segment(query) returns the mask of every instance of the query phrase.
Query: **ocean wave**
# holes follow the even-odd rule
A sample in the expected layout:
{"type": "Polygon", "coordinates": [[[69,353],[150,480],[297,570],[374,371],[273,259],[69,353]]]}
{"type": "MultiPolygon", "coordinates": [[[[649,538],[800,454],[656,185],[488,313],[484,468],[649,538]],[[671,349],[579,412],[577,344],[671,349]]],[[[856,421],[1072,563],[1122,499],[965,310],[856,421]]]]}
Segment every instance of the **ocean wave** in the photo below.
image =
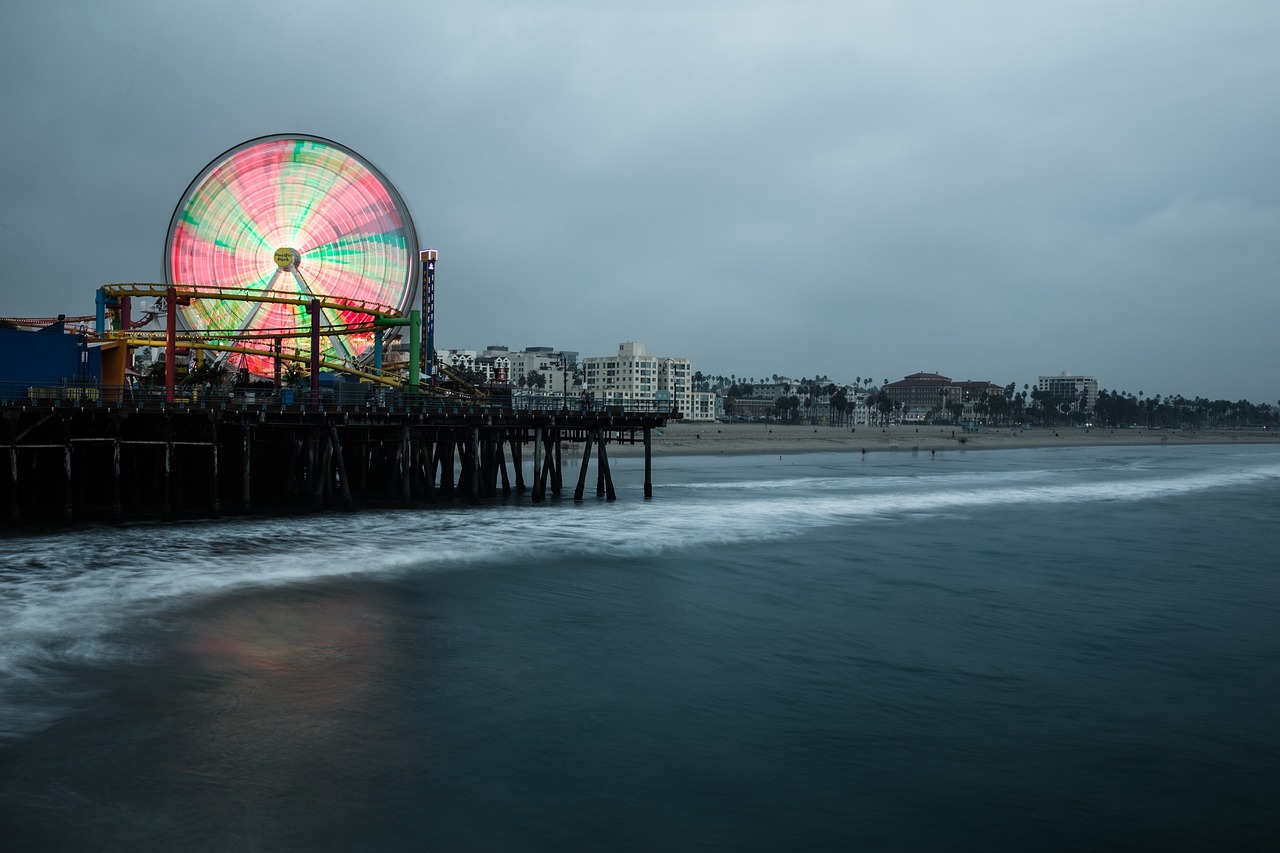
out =
{"type": "Polygon", "coordinates": [[[1004,506],[1160,500],[1210,490],[1239,488],[1280,479],[1280,464],[1260,464],[1253,458],[1237,461],[1218,459],[1198,470],[1179,470],[1122,459],[1084,469],[1068,467],[934,472],[927,476],[884,475],[751,477],[743,480],[672,483],[653,501],[641,501],[633,484],[617,503],[589,501],[579,505],[533,506],[524,503],[474,508],[443,508],[427,512],[393,511],[266,520],[240,520],[88,530],[10,541],[0,553],[0,739],[35,730],[57,716],[32,704],[35,694],[47,695],[59,668],[107,664],[146,655],[126,630],[136,622],[245,588],[280,586],[346,576],[390,576],[578,554],[628,558],[710,545],[794,538],[824,526],[906,521],[926,515],[984,512],[1004,506]]]}

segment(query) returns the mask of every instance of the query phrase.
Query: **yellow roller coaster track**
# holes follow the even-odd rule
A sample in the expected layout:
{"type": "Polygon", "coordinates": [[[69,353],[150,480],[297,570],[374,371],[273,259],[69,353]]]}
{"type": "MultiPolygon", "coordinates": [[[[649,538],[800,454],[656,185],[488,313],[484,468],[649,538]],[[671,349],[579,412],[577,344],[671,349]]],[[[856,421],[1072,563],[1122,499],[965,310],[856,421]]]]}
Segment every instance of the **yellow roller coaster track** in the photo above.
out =
{"type": "MultiPolygon", "coordinates": [[[[371,317],[402,318],[404,314],[391,307],[361,300],[317,294],[297,295],[266,293],[249,289],[211,286],[176,285],[172,285],[178,297],[196,299],[215,299],[296,305],[308,305],[315,300],[324,308],[361,313],[371,317]]],[[[279,358],[280,360],[308,365],[311,356],[299,350],[287,351],[237,345],[243,341],[310,338],[310,330],[280,330],[245,334],[220,330],[190,331],[176,335],[175,342],[180,346],[194,349],[279,358]]],[[[391,387],[404,388],[410,381],[397,375],[378,375],[360,364],[320,357],[320,369],[342,373],[391,387]]],[[[129,347],[164,347],[167,339],[167,332],[141,332],[137,330],[109,331],[94,339],[122,341],[129,347]]],[[[170,285],[157,283],[119,283],[101,286],[101,290],[108,295],[167,298],[170,285]]],[[[488,397],[487,393],[449,367],[437,361],[435,365],[437,373],[448,377],[472,397],[488,397]]],[[[373,331],[371,323],[326,327],[323,335],[373,331]]],[[[398,374],[402,369],[390,368],[398,374]]]]}
{"type": "Polygon", "coordinates": [[[164,299],[172,285],[179,297],[198,299],[216,299],[297,305],[307,305],[317,299],[323,308],[356,312],[373,317],[398,318],[404,316],[401,312],[389,306],[357,299],[320,294],[287,294],[271,293],[245,288],[209,286],[197,286],[180,284],[170,285],[157,283],[118,283],[105,285],[100,288],[106,294],[116,296],[147,296],[164,299]]]}

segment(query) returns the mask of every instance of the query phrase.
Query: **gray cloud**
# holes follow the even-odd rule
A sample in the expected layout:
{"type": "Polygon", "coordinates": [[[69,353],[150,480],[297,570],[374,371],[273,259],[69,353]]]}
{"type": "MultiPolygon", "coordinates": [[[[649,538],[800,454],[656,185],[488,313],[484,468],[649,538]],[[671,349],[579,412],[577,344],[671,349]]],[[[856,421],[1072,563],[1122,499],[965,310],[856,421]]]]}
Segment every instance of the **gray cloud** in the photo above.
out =
{"type": "Polygon", "coordinates": [[[189,180],[225,148],[269,132],[308,132],[339,140],[374,161],[407,199],[424,243],[441,248],[438,335],[440,346],[552,345],[601,355],[634,338],[714,373],[897,377],[921,369],[1004,383],[1068,369],[1096,374],[1105,387],[1274,401],[1280,175],[1273,165],[1280,146],[1280,9],[1269,3],[1086,3],[1047,8],[1021,3],[862,3],[430,4],[228,3],[210,9],[137,1],[102,10],[57,1],[9,3],[0,14],[4,164],[0,165],[0,244],[6,264],[1,315],[88,313],[97,284],[158,278],[167,220],[189,180]]]}

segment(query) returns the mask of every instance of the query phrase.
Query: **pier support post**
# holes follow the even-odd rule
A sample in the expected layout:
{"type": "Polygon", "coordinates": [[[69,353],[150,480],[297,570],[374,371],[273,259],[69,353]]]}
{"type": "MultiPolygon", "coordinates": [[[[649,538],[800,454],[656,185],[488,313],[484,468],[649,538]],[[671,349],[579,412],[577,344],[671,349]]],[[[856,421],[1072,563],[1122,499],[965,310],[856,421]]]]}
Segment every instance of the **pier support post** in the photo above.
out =
{"type": "Polygon", "coordinates": [[[542,461],[544,428],[539,426],[535,428],[534,439],[534,446],[533,483],[532,502],[539,503],[543,500],[542,487],[542,461]]]}
{"type": "Polygon", "coordinates": [[[446,430],[444,435],[438,442],[438,455],[440,459],[441,473],[441,481],[440,492],[446,496],[451,496],[455,493],[454,476],[455,471],[454,464],[454,442],[452,437],[451,430],[446,430]]]}
{"type": "MultiPolygon", "coordinates": [[[[317,428],[308,429],[307,446],[306,477],[304,481],[308,492],[312,510],[319,510],[322,493],[321,454],[319,446],[319,437],[317,428]]],[[[304,492],[304,501],[307,496],[304,492]]]]}
{"type": "Polygon", "coordinates": [[[512,492],[503,446],[503,441],[500,436],[494,443],[496,456],[496,462],[500,476],[502,485],[502,493],[504,497],[509,497],[512,492]]]}
{"type": "Polygon", "coordinates": [[[121,491],[121,444],[118,434],[113,441],[112,448],[112,487],[111,518],[113,523],[120,523],[123,519],[121,491]]]}
{"type": "Polygon", "coordinates": [[[555,435],[554,450],[554,466],[552,472],[551,488],[553,496],[557,497],[561,494],[563,487],[562,446],[563,440],[561,432],[558,428],[555,435]]]}
{"type": "Polygon", "coordinates": [[[597,497],[602,497],[606,494],[605,477],[606,471],[604,461],[604,439],[603,430],[597,447],[597,474],[596,491],[597,497]]]}
{"type": "Polygon", "coordinates": [[[10,520],[16,526],[21,519],[18,465],[18,452],[16,444],[11,444],[9,450],[11,487],[10,498],[10,520]]]}
{"type": "Polygon", "coordinates": [[[523,493],[526,489],[526,485],[523,474],[522,445],[515,437],[510,439],[510,447],[512,463],[515,476],[515,488],[518,493],[523,493]]]}
{"type": "Polygon", "coordinates": [[[469,503],[477,506],[480,502],[481,465],[479,427],[473,427],[470,431],[470,445],[469,454],[471,461],[467,486],[469,503]]]}
{"type": "Polygon", "coordinates": [[[311,507],[313,511],[319,511],[323,506],[327,483],[331,474],[329,468],[331,447],[327,435],[322,435],[322,427],[316,427],[310,431],[308,440],[309,446],[309,474],[310,478],[308,482],[311,492],[311,507]]]}
{"type": "Polygon", "coordinates": [[[162,494],[162,516],[165,521],[170,520],[172,509],[172,499],[171,488],[173,444],[170,440],[166,440],[163,449],[162,494]]]}
{"type": "Polygon", "coordinates": [[[251,474],[252,444],[251,427],[247,422],[241,425],[242,431],[242,448],[241,503],[243,512],[247,514],[252,510],[251,495],[251,474]]]}
{"type": "Polygon", "coordinates": [[[611,501],[615,501],[617,497],[612,479],[607,453],[606,442],[602,436],[598,446],[598,465],[602,471],[605,487],[606,500],[611,501]]]}
{"type": "Polygon", "coordinates": [[[69,438],[64,446],[64,519],[67,525],[73,524],[74,520],[72,467],[72,445],[69,438]]]}
{"type": "Polygon", "coordinates": [[[411,489],[411,477],[412,473],[410,463],[410,436],[408,427],[402,427],[400,442],[397,453],[397,458],[400,475],[401,499],[406,506],[410,503],[412,494],[411,489]]]}
{"type": "Polygon", "coordinates": [[[429,501],[434,500],[435,496],[435,466],[436,462],[435,451],[435,443],[424,436],[419,441],[419,454],[422,458],[422,497],[429,501]]]}
{"type": "Polygon", "coordinates": [[[652,453],[651,428],[647,426],[643,428],[644,450],[644,498],[652,498],[652,453]]]}
{"type": "Polygon", "coordinates": [[[285,488],[285,494],[291,503],[296,499],[299,489],[299,482],[305,482],[305,468],[302,458],[302,444],[298,439],[296,429],[290,428],[289,433],[290,456],[286,473],[285,488]]]}
{"type": "MultiPolygon", "coordinates": [[[[212,515],[216,518],[220,516],[219,472],[218,446],[215,427],[215,433],[211,445],[211,469],[210,498],[212,515]]],[[[118,456],[118,442],[116,442],[117,452],[118,456]]]]}
{"type": "Polygon", "coordinates": [[[589,465],[592,448],[593,439],[597,436],[599,430],[588,430],[582,462],[574,494],[574,502],[582,502],[584,495],[586,478],[589,465]]]}

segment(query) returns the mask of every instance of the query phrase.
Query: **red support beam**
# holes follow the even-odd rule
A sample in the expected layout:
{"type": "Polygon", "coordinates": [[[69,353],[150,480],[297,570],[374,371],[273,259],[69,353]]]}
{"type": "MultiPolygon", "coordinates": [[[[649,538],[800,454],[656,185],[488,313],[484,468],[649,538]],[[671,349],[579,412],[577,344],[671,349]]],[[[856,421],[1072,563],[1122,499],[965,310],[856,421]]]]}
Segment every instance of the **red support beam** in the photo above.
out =
{"type": "Polygon", "coordinates": [[[307,311],[311,316],[311,322],[310,377],[311,401],[313,405],[318,405],[320,400],[320,331],[321,307],[319,299],[313,299],[307,307],[307,311]]]}
{"type": "Polygon", "coordinates": [[[175,393],[175,360],[176,338],[176,317],[177,299],[176,288],[169,286],[166,292],[166,338],[165,361],[165,402],[170,405],[174,403],[175,393]]]}

